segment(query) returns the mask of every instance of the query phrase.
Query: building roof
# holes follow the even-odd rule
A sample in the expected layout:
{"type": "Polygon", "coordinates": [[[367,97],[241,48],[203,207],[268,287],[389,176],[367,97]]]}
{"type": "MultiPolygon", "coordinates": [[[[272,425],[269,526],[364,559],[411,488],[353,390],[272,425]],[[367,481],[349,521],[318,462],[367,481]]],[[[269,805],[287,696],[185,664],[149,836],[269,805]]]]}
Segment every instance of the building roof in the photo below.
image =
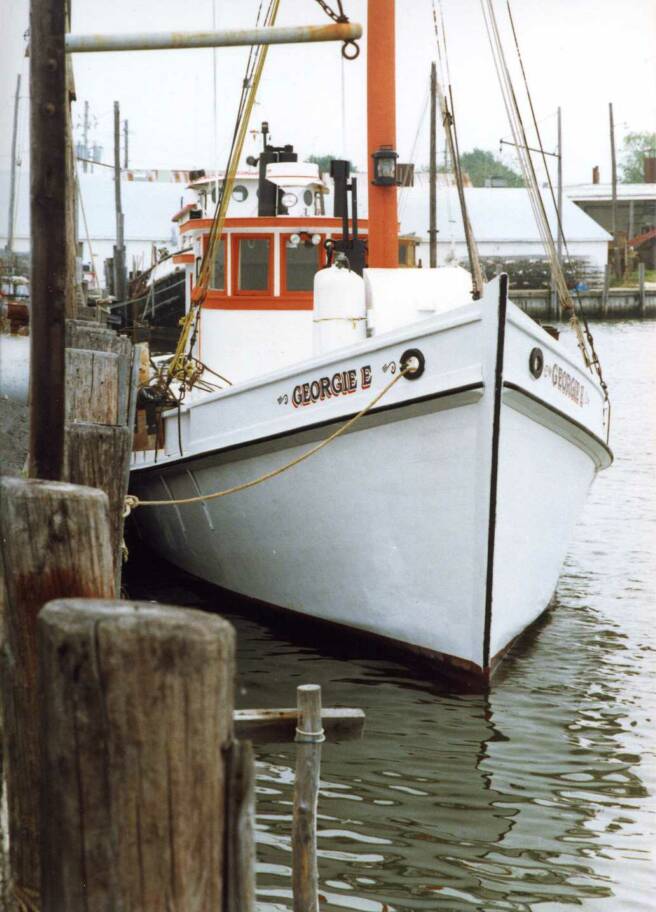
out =
{"type": "MultiPolygon", "coordinates": [[[[612,183],[599,183],[597,184],[589,184],[569,185],[564,187],[564,191],[569,198],[576,201],[612,201],[612,183]]],[[[629,184],[619,183],[616,186],[618,200],[625,201],[635,200],[648,201],[656,201],[656,183],[629,184]]]]}
{"type": "MultiPolygon", "coordinates": [[[[528,192],[525,188],[472,188],[464,189],[466,203],[475,238],[479,242],[528,242],[537,243],[541,240],[528,192]]],[[[421,172],[415,176],[415,187],[399,190],[399,214],[402,234],[416,234],[422,240],[428,240],[429,210],[428,174],[421,172]]],[[[605,243],[612,238],[604,229],[570,200],[565,198],[563,202],[563,229],[567,241],[605,243]]],[[[456,187],[438,189],[437,201],[439,241],[462,241],[465,237],[456,187]]],[[[543,199],[552,230],[555,236],[557,225],[555,210],[547,193],[543,199]]]]}
{"type": "MultiPolygon", "coordinates": [[[[121,180],[122,207],[125,218],[125,241],[171,243],[176,233],[171,221],[172,217],[180,208],[185,189],[182,183],[121,180]]],[[[115,238],[116,230],[114,199],[114,183],[112,175],[102,173],[80,173],[79,177],[82,200],[92,242],[96,240],[110,240],[115,238]]],[[[29,176],[23,172],[20,181],[20,192],[16,209],[15,234],[17,239],[29,239],[29,176]]],[[[3,172],[0,176],[0,213],[8,212],[9,185],[8,175],[3,172]]],[[[79,240],[86,240],[86,230],[81,209],[79,215],[79,240]]],[[[0,243],[4,246],[7,228],[5,216],[0,225],[0,243]]]]}

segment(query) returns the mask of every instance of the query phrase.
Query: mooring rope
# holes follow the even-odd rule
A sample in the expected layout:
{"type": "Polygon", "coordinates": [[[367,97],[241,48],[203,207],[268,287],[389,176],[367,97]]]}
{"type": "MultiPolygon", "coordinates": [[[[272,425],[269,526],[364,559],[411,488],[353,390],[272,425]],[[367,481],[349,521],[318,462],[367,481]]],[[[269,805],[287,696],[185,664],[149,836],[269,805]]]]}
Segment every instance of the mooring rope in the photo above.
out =
{"type": "Polygon", "coordinates": [[[186,498],[166,500],[142,500],[135,495],[127,495],[124,502],[124,517],[128,516],[133,510],[143,506],[175,506],[197,503],[215,499],[246,490],[278,476],[312,456],[342,435],[352,427],[380,401],[403,376],[414,371],[416,367],[411,361],[402,368],[364,408],[321,442],[287,463],[250,481],[213,493],[186,498]]]}

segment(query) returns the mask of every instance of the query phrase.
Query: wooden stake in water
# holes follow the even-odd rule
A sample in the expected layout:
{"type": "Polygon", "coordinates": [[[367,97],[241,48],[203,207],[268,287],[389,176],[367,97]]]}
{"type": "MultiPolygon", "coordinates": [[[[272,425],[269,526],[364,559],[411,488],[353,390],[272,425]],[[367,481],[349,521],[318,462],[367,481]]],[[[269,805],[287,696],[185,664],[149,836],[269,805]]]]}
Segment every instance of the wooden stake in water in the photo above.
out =
{"type": "Polygon", "coordinates": [[[297,688],[298,721],[296,734],[297,754],[293,820],[292,845],[293,912],[319,912],[318,892],[317,841],[317,810],[320,778],[321,744],[325,739],[321,718],[321,688],[317,685],[302,685],[297,688]]]}

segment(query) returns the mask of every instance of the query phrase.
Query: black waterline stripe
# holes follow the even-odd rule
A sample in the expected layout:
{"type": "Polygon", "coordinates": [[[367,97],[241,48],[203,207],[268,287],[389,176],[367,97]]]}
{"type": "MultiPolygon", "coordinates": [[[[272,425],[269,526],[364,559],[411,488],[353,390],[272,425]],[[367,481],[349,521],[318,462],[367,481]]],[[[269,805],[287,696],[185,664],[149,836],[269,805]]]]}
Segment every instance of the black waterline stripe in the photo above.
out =
{"type": "Polygon", "coordinates": [[[592,432],[583,424],[564,412],[527,390],[523,387],[511,381],[504,381],[503,387],[512,390],[521,394],[544,407],[547,410],[551,412],[583,432],[602,448],[608,455],[612,462],[614,456],[612,451],[605,441],[592,432]]]}
{"type": "MultiPolygon", "coordinates": [[[[354,417],[358,412],[355,412],[312,424],[283,431],[272,435],[260,437],[224,447],[193,454],[180,458],[150,465],[142,469],[138,466],[132,467],[141,474],[154,470],[159,470],[194,460],[199,460],[212,456],[297,435],[336,424],[344,423],[354,417]]],[[[443,398],[483,388],[483,383],[479,381],[439,392],[374,408],[368,412],[366,417],[408,406],[443,398]]]]}

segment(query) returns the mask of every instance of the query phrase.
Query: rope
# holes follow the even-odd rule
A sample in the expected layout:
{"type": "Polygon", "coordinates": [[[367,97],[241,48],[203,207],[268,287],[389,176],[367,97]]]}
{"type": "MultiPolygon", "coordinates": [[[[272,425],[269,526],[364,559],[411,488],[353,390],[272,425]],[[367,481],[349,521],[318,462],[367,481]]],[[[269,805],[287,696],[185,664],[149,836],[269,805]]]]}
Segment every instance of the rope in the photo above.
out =
{"type": "Polygon", "coordinates": [[[19,912],[40,912],[41,904],[41,899],[39,891],[29,887],[19,885],[17,882],[12,885],[11,891],[13,894],[13,899],[19,912]]]}
{"type": "MultiPolygon", "coordinates": [[[[220,240],[251,116],[268,51],[268,45],[261,45],[250,49],[237,118],[227,167],[209,235],[208,242],[203,255],[197,281],[192,291],[192,301],[191,306],[184,320],[176,351],[168,367],[168,380],[169,384],[176,378],[187,382],[186,367],[187,358],[186,351],[192,327],[200,314],[200,310],[206,297],[217,246],[220,240]]],[[[271,0],[264,21],[264,27],[274,26],[281,0],[271,0]]],[[[262,3],[257,13],[259,22],[262,3]]]]}
{"type": "Polygon", "coordinates": [[[143,506],[157,506],[186,505],[215,499],[246,490],[278,476],[309,458],[342,435],[352,427],[377,404],[402,377],[413,370],[413,366],[409,365],[400,370],[364,408],[321,442],[284,465],[247,482],[210,494],[171,500],[141,500],[135,495],[127,495],[124,502],[124,517],[128,516],[133,510],[143,506]]]}

